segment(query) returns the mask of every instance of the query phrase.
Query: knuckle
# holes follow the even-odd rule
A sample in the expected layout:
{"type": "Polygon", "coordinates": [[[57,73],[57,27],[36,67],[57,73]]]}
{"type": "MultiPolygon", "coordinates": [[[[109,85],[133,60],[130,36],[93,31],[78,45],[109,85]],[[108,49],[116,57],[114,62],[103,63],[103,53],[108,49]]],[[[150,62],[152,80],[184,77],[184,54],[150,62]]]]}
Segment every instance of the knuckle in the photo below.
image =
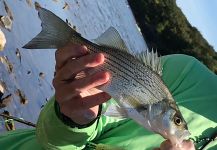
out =
{"type": "Polygon", "coordinates": [[[71,63],[78,65],[76,66],[82,66],[80,65],[84,66],[83,65],[87,60],[85,59],[88,59],[84,56],[78,59],[74,59],[76,60],[71,63]]]}
{"type": "Polygon", "coordinates": [[[55,77],[52,81],[52,83],[55,89],[58,87],[57,78],[55,77]]]}
{"type": "Polygon", "coordinates": [[[79,70],[77,69],[81,67],[81,62],[77,59],[70,59],[67,63],[66,65],[65,63],[65,67],[63,68],[65,68],[65,72],[76,73],[76,70],[79,70]]]}
{"type": "Polygon", "coordinates": [[[70,74],[74,72],[72,71],[74,68],[67,64],[68,65],[63,66],[65,67],[60,70],[61,79],[66,80],[64,79],[68,79],[68,76],[72,75],[70,74]]]}
{"type": "Polygon", "coordinates": [[[55,77],[52,81],[52,86],[53,84],[54,88],[56,88],[56,84],[55,77]]]}
{"type": "Polygon", "coordinates": [[[59,51],[61,50],[57,50],[55,51],[55,55],[56,61],[59,57],[59,51]]]}

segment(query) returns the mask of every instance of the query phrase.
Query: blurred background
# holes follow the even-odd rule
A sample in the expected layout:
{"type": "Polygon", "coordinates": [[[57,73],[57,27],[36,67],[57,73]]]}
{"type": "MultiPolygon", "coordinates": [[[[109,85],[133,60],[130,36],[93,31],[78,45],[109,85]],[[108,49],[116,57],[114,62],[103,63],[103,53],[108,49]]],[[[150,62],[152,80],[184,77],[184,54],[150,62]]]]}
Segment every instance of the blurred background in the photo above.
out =
{"type": "Polygon", "coordinates": [[[216,39],[217,31],[216,29],[217,17],[215,14],[217,6],[217,2],[214,0],[210,0],[209,3],[207,1],[201,0],[196,1],[192,0],[163,0],[165,1],[157,0],[128,0],[131,8],[147,44],[149,48],[155,48],[162,55],[177,53],[187,54],[195,57],[205,64],[209,69],[216,73],[217,73],[217,54],[215,50],[217,47],[217,37],[216,39]]]}

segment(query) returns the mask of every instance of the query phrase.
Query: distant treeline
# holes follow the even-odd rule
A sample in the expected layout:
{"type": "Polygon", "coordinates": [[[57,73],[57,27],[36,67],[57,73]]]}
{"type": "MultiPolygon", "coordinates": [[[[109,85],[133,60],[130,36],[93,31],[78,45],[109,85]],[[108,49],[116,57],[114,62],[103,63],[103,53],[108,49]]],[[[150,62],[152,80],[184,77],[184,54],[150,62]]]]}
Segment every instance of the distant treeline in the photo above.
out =
{"type": "Polygon", "coordinates": [[[206,65],[213,71],[217,74],[217,54],[213,48],[203,37],[197,29],[190,24],[184,15],[181,10],[176,4],[176,0],[128,0],[129,3],[138,24],[145,39],[147,43],[149,48],[153,48],[157,50],[161,55],[180,53],[190,55],[195,57],[206,65]]]}

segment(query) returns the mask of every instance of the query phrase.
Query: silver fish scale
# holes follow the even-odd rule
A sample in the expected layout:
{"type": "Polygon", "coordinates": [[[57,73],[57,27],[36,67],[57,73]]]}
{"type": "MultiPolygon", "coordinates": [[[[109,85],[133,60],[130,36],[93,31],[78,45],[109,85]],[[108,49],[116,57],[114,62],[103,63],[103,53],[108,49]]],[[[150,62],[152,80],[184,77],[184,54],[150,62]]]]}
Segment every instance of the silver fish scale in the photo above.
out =
{"type": "Polygon", "coordinates": [[[121,98],[119,97],[127,98],[127,96],[133,97],[143,104],[152,104],[162,100],[162,99],[166,98],[168,90],[161,80],[159,76],[150,69],[142,64],[142,63],[133,56],[125,52],[119,50],[106,47],[100,47],[97,45],[93,46],[88,44],[87,46],[90,51],[95,52],[93,53],[100,52],[104,53],[105,59],[105,63],[100,70],[110,70],[112,73],[112,81],[103,88],[105,92],[106,91],[116,98],[121,98]]]}
{"type": "MultiPolygon", "coordinates": [[[[167,94],[167,89],[158,75],[138,61],[133,57],[131,56],[128,57],[132,59],[124,62],[127,64],[122,64],[128,67],[126,68],[129,69],[129,67],[131,71],[133,76],[130,76],[131,80],[133,77],[132,84],[133,88],[131,89],[134,91],[136,89],[140,91],[138,94],[144,93],[142,95],[144,96],[144,94],[147,95],[147,89],[151,95],[148,97],[151,98],[152,104],[157,98],[157,101],[161,100],[165,98],[167,94]],[[135,62],[137,63],[132,63],[130,62],[135,62]],[[135,86],[135,84],[137,84],[136,87],[135,86]],[[136,88],[137,86],[139,89],[136,88]]],[[[124,58],[120,56],[122,55],[119,55],[119,60],[127,60],[124,58]]],[[[119,52],[122,53],[124,52],[119,52]]],[[[144,99],[144,97],[142,98],[144,99]]]]}

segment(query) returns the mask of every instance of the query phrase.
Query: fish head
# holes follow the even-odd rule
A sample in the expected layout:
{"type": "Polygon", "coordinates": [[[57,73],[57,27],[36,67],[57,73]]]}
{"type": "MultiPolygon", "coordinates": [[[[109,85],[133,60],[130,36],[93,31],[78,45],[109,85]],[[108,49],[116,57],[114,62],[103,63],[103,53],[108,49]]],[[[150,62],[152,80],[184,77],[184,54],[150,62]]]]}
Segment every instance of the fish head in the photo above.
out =
{"type": "MultiPolygon", "coordinates": [[[[190,133],[188,130],[187,124],[182,115],[175,102],[171,102],[166,101],[168,102],[163,102],[160,107],[156,107],[155,109],[157,109],[162,108],[159,110],[161,110],[159,114],[152,117],[152,124],[154,124],[152,127],[153,130],[161,135],[166,139],[169,139],[173,145],[180,145],[184,139],[190,135],[190,133]]],[[[153,107],[152,109],[154,109],[153,107]]],[[[152,114],[154,114],[153,112],[152,114]]]]}
{"type": "Polygon", "coordinates": [[[163,136],[164,135],[163,137],[170,140],[172,144],[178,144],[182,143],[183,140],[190,135],[190,132],[188,130],[187,124],[183,117],[178,109],[174,109],[173,107],[170,107],[165,113],[163,116],[162,120],[162,124],[163,126],[165,132],[166,130],[166,135],[164,132],[163,136]]]}

